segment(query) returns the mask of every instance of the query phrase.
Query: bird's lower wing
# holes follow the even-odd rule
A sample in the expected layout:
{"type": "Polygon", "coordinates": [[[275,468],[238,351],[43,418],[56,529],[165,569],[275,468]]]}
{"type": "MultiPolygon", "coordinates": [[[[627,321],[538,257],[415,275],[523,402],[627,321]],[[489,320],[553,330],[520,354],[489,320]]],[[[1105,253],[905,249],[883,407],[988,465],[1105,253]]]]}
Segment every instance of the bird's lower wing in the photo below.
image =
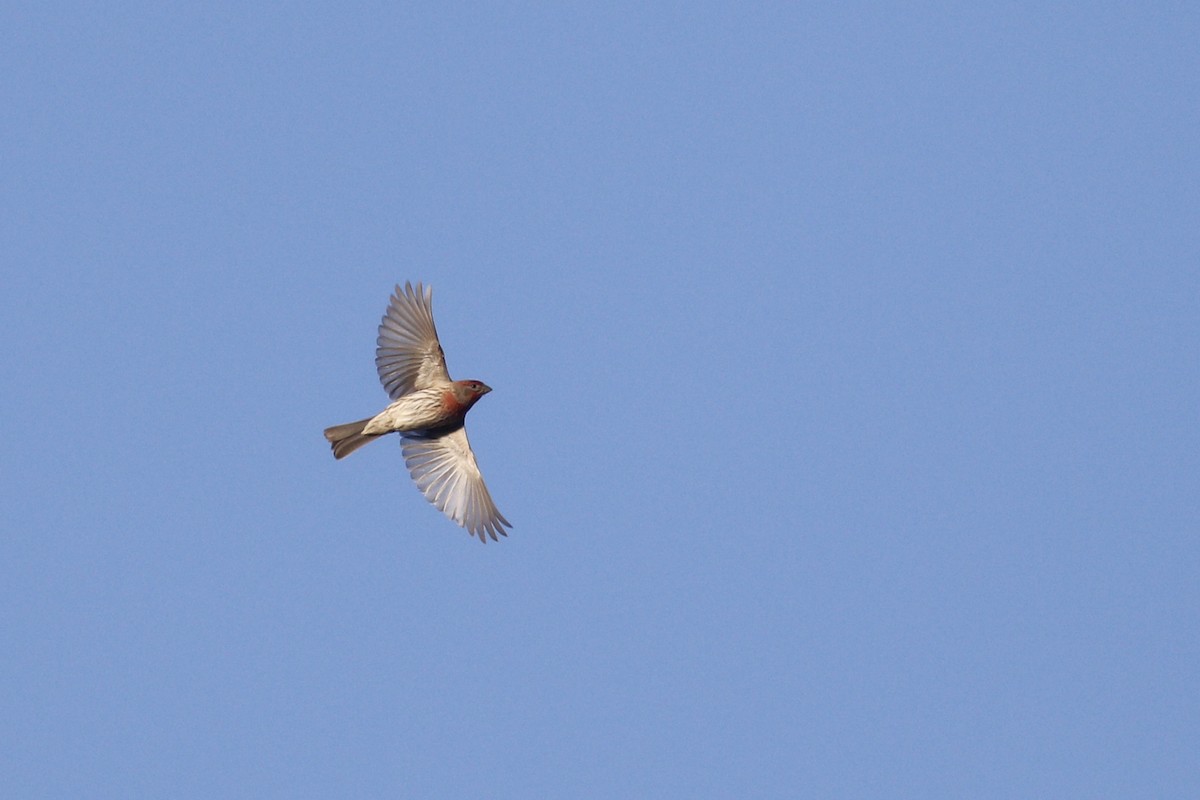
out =
{"type": "Polygon", "coordinates": [[[499,535],[507,535],[504,527],[512,527],[497,509],[483,480],[464,428],[460,427],[452,432],[433,437],[406,434],[402,435],[402,451],[411,475],[426,498],[447,516],[484,542],[489,535],[495,541],[499,535]]]}

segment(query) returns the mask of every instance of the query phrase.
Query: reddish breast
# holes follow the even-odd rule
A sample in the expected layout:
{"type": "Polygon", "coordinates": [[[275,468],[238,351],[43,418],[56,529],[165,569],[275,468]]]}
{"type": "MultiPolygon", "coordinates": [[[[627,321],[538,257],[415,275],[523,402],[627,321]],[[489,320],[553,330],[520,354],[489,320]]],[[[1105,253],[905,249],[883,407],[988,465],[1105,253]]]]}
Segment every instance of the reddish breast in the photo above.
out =
{"type": "Polygon", "coordinates": [[[460,403],[453,390],[447,390],[442,397],[442,403],[447,415],[452,417],[464,414],[471,405],[460,403]]]}

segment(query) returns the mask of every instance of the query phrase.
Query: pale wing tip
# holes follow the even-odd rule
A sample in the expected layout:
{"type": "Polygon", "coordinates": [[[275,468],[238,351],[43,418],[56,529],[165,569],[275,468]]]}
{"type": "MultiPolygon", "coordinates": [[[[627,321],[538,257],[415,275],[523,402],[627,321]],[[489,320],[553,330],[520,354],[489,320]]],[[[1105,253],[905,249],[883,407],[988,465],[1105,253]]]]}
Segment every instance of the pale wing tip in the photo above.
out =
{"type": "Polygon", "coordinates": [[[498,541],[498,535],[506,537],[509,535],[504,526],[510,528],[514,527],[496,510],[493,518],[487,519],[482,522],[477,524],[474,529],[468,528],[468,532],[472,535],[478,537],[481,542],[486,544],[488,535],[494,541],[498,541]]]}
{"type": "Polygon", "coordinates": [[[424,285],[422,281],[418,281],[414,287],[411,281],[406,281],[403,288],[397,282],[394,292],[396,299],[407,298],[411,300],[418,300],[422,299],[426,302],[431,301],[432,287],[424,285]]]}

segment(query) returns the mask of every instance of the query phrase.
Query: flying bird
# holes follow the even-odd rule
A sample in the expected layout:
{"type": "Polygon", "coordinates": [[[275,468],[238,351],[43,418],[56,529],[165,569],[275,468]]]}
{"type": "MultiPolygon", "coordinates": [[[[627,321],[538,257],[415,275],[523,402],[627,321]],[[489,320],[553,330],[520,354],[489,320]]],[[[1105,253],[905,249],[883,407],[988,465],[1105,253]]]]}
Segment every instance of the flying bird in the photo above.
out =
{"type": "Polygon", "coordinates": [[[393,402],[376,416],[328,428],[323,433],[331,444],[335,458],[340,459],[377,438],[395,432],[400,433],[402,452],[408,469],[424,496],[448,517],[484,542],[506,534],[505,527],[513,527],[497,510],[482,477],[464,427],[466,413],[492,388],[477,380],[451,381],[432,315],[432,288],[406,283],[404,289],[396,287],[379,327],[375,362],[380,380],[393,402]]]}

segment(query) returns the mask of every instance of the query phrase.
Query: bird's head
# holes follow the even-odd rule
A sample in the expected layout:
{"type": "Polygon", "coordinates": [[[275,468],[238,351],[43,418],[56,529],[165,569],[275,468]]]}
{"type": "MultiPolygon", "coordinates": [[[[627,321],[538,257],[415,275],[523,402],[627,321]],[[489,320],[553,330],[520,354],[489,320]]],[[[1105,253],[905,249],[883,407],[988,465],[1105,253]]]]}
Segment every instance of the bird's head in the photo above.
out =
{"type": "Polygon", "coordinates": [[[469,408],[480,398],[487,393],[491,391],[491,387],[477,380],[460,380],[453,383],[455,398],[460,404],[469,408]]]}

